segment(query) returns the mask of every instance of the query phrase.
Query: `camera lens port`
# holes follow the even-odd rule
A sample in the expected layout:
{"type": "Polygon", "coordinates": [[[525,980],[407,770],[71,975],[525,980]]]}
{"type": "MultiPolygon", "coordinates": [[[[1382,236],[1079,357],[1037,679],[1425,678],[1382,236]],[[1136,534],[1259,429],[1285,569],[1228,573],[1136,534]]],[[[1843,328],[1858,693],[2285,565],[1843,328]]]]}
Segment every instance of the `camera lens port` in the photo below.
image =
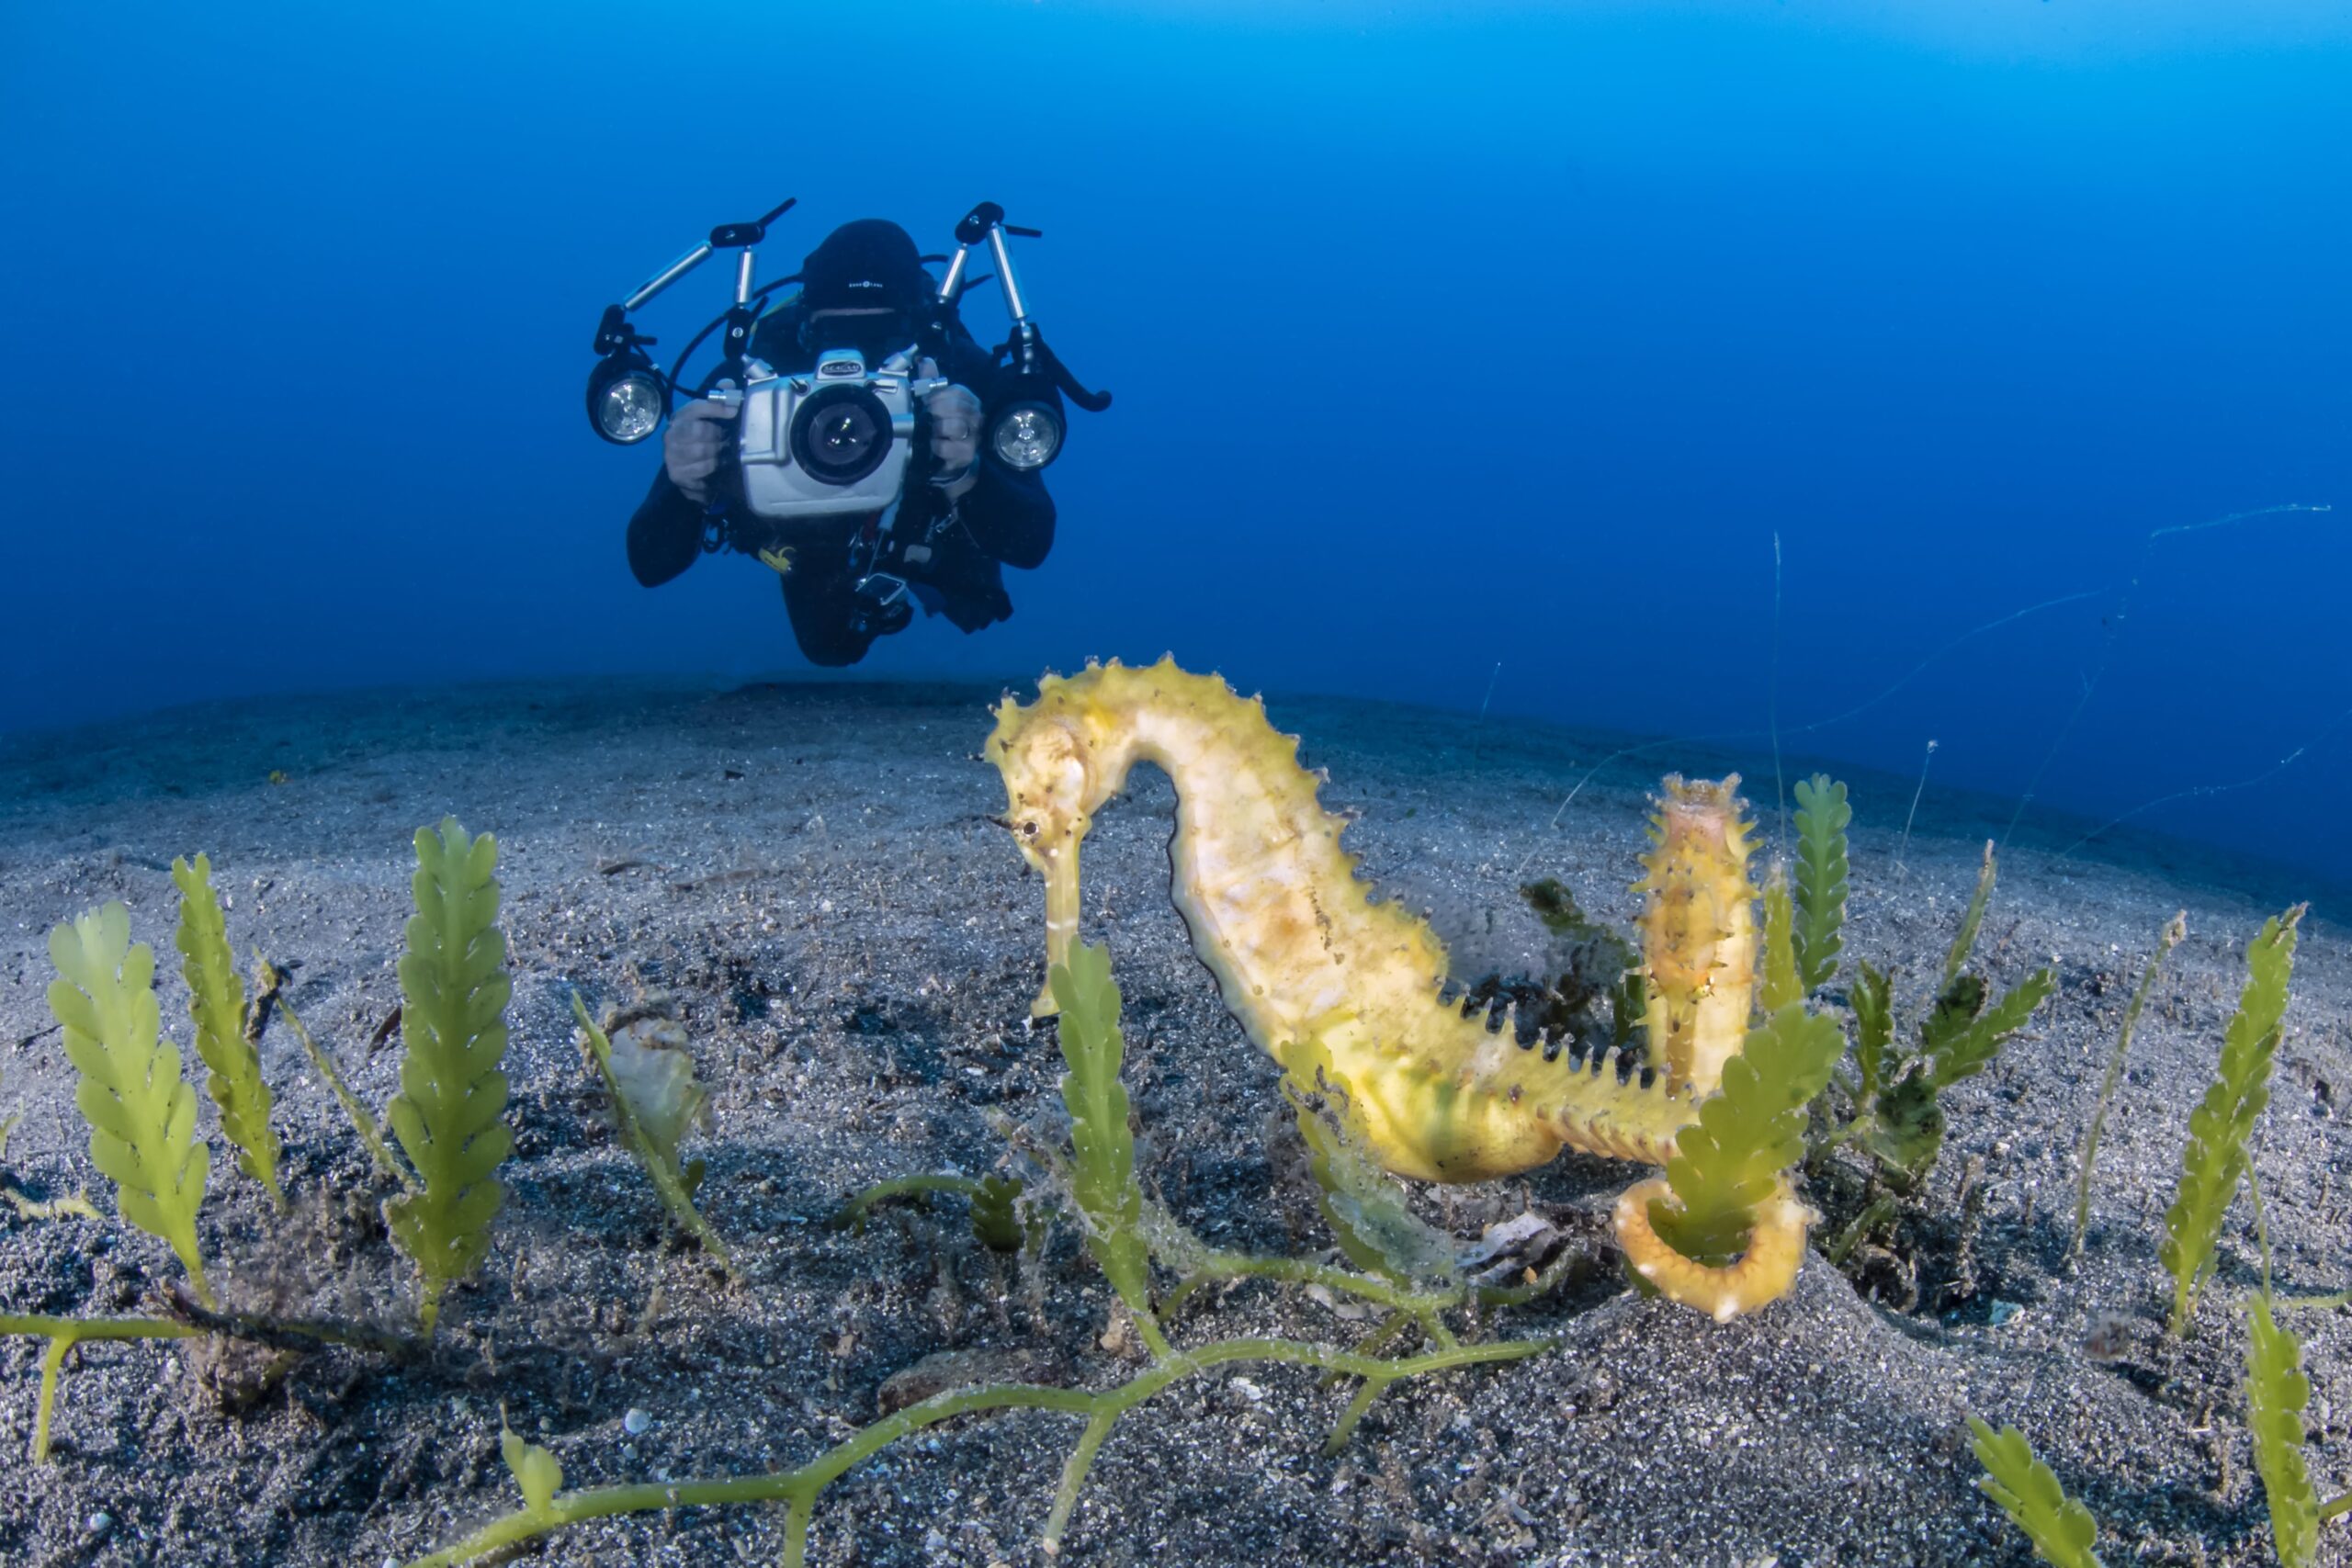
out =
{"type": "Polygon", "coordinates": [[[855,484],[880,469],[894,441],[890,411],[868,386],[842,383],[820,388],[800,405],[793,419],[789,440],[792,457],[811,478],[823,484],[842,487],[855,484]]]}

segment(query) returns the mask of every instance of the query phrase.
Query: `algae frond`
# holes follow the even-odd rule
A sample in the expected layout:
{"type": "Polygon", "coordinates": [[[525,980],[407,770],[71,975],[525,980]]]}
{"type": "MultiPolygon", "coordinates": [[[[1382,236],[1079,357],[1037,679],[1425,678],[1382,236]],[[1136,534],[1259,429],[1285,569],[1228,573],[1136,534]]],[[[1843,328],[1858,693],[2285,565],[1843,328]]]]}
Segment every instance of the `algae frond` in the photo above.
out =
{"type": "Polygon", "coordinates": [[[398,1195],[386,1205],[386,1223],[422,1276],[419,1319],[430,1333],[447,1289],[471,1273],[489,1246],[489,1227],[506,1196],[495,1173],[512,1148],[513,1135],[503,1119],[508,1087],[500,1066],[508,1036],[503,1016],[511,994],[503,938],[497,927],[496,842],[490,835],[470,838],[453,818],[436,830],[421,829],[414,839],[419,865],[412,883],[417,912],[407,927],[407,952],[399,964],[406,1053],[401,1066],[401,1093],[389,1107],[389,1120],[422,1188],[398,1195]]]}

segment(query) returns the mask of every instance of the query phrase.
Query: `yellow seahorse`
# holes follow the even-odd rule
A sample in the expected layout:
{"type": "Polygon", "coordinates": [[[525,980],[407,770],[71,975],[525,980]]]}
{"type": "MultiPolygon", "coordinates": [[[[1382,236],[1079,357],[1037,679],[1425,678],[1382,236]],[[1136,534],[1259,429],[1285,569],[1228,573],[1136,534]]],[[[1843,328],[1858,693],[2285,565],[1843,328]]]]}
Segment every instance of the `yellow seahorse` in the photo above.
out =
{"type": "MultiPolygon", "coordinates": [[[[1002,771],[1010,800],[1005,824],[1046,883],[1047,966],[1064,961],[1080,924],[1079,850],[1095,811],[1119,793],[1136,761],[1157,762],[1176,784],[1171,891],[1199,954],[1250,1036],[1298,1077],[1336,1078],[1356,1134],[1396,1174],[1453,1183],[1499,1178],[1548,1161],[1562,1146],[1662,1167],[1745,1037],[1751,1005],[1753,938],[1747,835],[1731,785],[1668,784],[1647,864],[1650,1072],[1629,1071],[1610,1053],[1584,1062],[1519,1044],[1511,1015],[1471,1017],[1445,1000],[1446,951],[1426,923],[1392,902],[1374,902],[1340,842],[1342,824],[1317,803],[1318,779],[1296,762],[1297,739],[1274,730],[1260,699],[1242,700],[1220,679],[1186,673],[1168,659],[1150,668],[1092,664],[1075,677],[1046,676],[1033,705],[1004,700],[985,754],[1002,771]]],[[[1761,1207],[1748,1250],[1732,1265],[1707,1269],[1672,1252],[1648,1227],[1645,1205],[1663,1183],[1646,1183],[1631,1220],[1621,1205],[1619,1230],[1632,1263],[1666,1293],[1722,1318],[1770,1302],[1786,1289],[1803,1255],[1808,1213],[1781,1191],[1761,1207]]]]}

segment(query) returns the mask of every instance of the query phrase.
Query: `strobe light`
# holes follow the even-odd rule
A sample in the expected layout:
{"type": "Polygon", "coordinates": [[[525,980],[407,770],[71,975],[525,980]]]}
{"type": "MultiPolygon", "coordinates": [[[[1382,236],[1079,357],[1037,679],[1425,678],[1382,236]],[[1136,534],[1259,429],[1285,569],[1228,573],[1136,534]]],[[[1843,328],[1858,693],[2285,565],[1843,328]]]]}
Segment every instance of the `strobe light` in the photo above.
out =
{"type": "Polygon", "coordinates": [[[670,412],[671,388],[643,350],[656,340],[637,332],[628,321],[627,307],[616,303],[605,309],[593,346],[599,358],[589,378],[586,389],[586,408],[591,425],[601,438],[617,445],[634,445],[651,435],[670,412]]]}
{"type": "Polygon", "coordinates": [[[589,377],[586,401],[590,421],[599,437],[617,445],[634,445],[652,435],[669,412],[670,390],[664,379],[641,352],[632,347],[600,359],[589,377]]]}
{"type": "Polygon", "coordinates": [[[1065,429],[1059,413],[1050,403],[1041,400],[1027,400],[1009,404],[996,415],[990,429],[990,446],[1000,460],[1019,472],[1035,471],[1051,463],[1060,451],[1065,429]]]}

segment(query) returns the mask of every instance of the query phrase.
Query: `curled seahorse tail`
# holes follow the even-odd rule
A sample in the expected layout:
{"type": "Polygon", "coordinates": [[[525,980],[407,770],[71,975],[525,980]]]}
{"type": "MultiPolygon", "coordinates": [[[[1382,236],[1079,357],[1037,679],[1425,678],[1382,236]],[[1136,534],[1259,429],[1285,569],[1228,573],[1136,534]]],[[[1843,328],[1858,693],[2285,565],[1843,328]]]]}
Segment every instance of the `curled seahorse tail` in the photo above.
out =
{"type": "Polygon", "coordinates": [[[1749,1244],[1737,1260],[1719,1268],[1700,1263],[1675,1250],[1657,1235],[1648,1214],[1653,1201],[1672,1201],[1670,1185],[1662,1178],[1640,1183],[1621,1196],[1614,1210],[1615,1227],[1628,1260],[1641,1278],[1668,1298],[1713,1315],[1719,1323],[1772,1303],[1789,1290],[1804,1259],[1809,1227],[1819,1216],[1793,1197],[1785,1178],[1756,1209],[1749,1244]]]}

